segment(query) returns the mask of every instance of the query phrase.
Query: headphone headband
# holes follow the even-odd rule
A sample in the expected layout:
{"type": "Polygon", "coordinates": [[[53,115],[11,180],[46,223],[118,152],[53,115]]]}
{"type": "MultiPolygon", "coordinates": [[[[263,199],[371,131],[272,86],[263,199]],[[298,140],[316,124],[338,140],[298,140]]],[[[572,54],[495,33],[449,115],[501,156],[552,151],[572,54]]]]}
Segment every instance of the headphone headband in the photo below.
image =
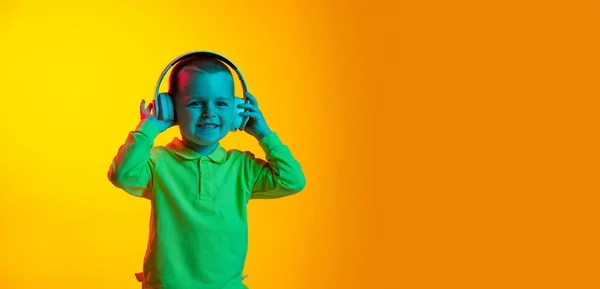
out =
{"type": "Polygon", "coordinates": [[[237,67],[230,60],[223,56],[219,54],[213,52],[205,51],[194,51],[182,55],[176,58],[167,65],[161,74],[158,80],[155,91],[155,97],[157,97],[159,93],[159,89],[162,82],[164,78],[167,73],[173,66],[182,61],[195,58],[210,58],[218,60],[224,63],[228,66],[233,70],[234,70],[240,81],[242,86],[244,100],[245,98],[245,94],[247,91],[247,87],[244,79],[241,73],[237,67]]]}

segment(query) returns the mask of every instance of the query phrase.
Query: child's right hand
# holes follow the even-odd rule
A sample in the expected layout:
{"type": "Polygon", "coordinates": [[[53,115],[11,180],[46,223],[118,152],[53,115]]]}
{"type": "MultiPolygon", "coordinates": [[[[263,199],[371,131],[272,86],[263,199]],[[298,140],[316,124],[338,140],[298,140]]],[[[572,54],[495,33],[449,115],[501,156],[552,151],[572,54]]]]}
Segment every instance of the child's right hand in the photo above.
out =
{"type": "Polygon", "coordinates": [[[175,124],[175,122],[173,121],[164,121],[158,120],[155,116],[151,111],[156,111],[154,108],[154,102],[149,103],[147,107],[145,107],[145,100],[142,100],[141,103],[140,108],[140,112],[141,120],[147,120],[153,122],[157,127],[161,133],[165,131],[169,128],[175,124]]]}

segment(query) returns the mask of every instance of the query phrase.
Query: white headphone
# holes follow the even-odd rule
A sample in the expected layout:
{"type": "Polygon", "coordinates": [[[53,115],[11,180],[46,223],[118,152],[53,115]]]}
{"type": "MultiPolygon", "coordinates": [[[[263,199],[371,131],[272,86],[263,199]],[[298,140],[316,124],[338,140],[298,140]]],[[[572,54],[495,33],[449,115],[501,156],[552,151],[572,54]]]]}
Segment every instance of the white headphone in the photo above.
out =
{"type": "Polygon", "coordinates": [[[201,59],[206,58],[215,59],[228,65],[231,69],[235,71],[242,85],[243,93],[243,98],[238,97],[234,97],[234,110],[233,121],[231,131],[244,130],[249,118],[241,116],[240,113],[247,110],[238,107],[239,104],[248,103],[245,95],[247,91],[247,86],[241,73],[235,65],[229,60],[223,56],[216,53],[205,51],[194,51],[182,55],[171,61],[162,72],[155,89],[155,115],[158,120],[169,121],[174,121],[174,110],[172,98],[168,93],[163,92],[159,93],[159,87],[168,70],[176,64],[185,60],[201,59]]]}

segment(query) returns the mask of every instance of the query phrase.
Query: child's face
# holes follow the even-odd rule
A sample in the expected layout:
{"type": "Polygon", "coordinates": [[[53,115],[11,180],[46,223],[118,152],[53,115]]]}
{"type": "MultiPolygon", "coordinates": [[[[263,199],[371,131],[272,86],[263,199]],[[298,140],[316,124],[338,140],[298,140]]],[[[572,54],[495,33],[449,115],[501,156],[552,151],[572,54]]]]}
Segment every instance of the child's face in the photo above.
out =
{"type": "Polygon", "coordinates": [[[175,98],[175,107],[177,120],[183,139],[191,145],[199,147],[205,147],[213,145],[219,142],[230,131],[233,118],[234,106],[234,88],[233,79],[231,75],[225,72],[216,72],[212,73],[189,71],[184,70],[179,74],[178,79],[179,94],[175,98]]]}

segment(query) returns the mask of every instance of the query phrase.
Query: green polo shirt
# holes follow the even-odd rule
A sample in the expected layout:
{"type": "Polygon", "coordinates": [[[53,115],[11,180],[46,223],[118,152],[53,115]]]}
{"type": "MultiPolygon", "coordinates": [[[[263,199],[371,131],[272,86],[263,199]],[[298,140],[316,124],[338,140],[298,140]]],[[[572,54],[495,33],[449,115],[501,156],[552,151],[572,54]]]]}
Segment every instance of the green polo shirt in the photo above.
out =
{"type": "Polygon", "coordinates": [[[266,161],[255,157],[251,152],[235,150],[227,151],[220,146],[207,156],[202,156],[193,151],[176,138],[165,146],[154,147],[154,140],[160,132],[151,121],[141,121],[135,130],[129,133],[125,143],[119,149],[108,172],[108,178],[117,187],[134,196],[150,199],[151,205],[150,233],[144,262],[142,283],[144,289],[209,289],[218,288],[236,289],[247,288],[241,281],[248,245],[247,201],[254,198],[279,198],[300,192],[305,187],[305,179],[300,165],[274,132],[263,137],[259,142],[266,155],[266,161]]]}

